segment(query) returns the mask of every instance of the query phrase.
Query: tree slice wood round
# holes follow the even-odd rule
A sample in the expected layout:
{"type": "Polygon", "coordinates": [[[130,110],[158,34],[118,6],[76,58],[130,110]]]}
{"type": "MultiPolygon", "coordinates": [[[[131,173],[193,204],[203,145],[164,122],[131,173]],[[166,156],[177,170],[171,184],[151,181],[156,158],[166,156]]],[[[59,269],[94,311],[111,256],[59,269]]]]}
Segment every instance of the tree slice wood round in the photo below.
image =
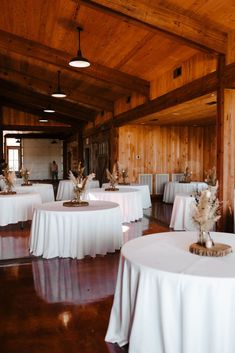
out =
{"type": "Polygon", "coordinates": [[[2,191],[1,190],[0,195],[12,195],[16,194],[16,191],[2,191]]]}
{"type": "Polygon", "coordinates": [[[105,188],[105,191],[119,191],[119,189],[117,188],[105,188]]]}
{"type": "Polygon", "coordinates": [[[63,206],[68,207],[81,207],[88,206],[89,204],[88,202],[84,201],[80,202],[72,201],[67,201],[63,203],[63,206]]]}
{"type": "Polygon", "coordinates": [[[206,248],[206,247],[197,243],[194,243],[190,245],[189,250],[192,253],[197,255],[204,256],[218,257],[227,255],[232,252],[232,247],[226,244],[219,243],[215,243],[215,245],[210,248],[206,248]]]}

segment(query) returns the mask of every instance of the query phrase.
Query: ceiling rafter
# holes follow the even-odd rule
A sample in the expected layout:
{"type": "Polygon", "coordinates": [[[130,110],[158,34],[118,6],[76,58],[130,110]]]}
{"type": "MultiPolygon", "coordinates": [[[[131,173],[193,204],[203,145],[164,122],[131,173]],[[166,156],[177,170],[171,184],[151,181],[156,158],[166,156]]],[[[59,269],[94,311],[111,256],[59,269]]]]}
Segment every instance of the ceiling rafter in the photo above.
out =
{"type": "Polygon", "coordinates": [[[34,92],[21,86],[6,80],[0,79],[0,95],[13,101],[20,101],[27,106],[27,102],[32,104],[42,109],[46,107],[50,102],[53,106],[57,112],[59,114],[79,120],[87,121],[93,121],[96,113],[95,111],[78,105],[74,103],[63,101],[38,92],[34,92]]]}
{"type": "Polygon", "coordinates": [[[84,79],[89,76],[99,81],[103,81],[122,88],[131,92],[137,92],[149,97],[150,87],[150,83],[147,81],[137,77],[122,72],[118,70],[109,68],[105,66],[92,62],[91,67],[81,70],[67,66],[71,55],[62,51],[52,48],[37,42],[26,39],[4,31],[0,29],[0,48],[23,55],[24,56],[33,58],[42,62],[50,64],[59,67],[65,71],[76,72],[78,77],[79,78],[84,79]]]}
{"type": "Polygon", "coordinates": [[[153,28],[171,36],[171,37],[181,39],[181,41],[200,50],[218,53],[226,53],[227,45],[227,34],[217,29],[205,25],[205,22],[191,18],[180,13],[158,5],[151,6],[144,1],[138,2],[138,5],[135,0],[120,0],[116,1],[110,0],[81,0],[82,3],[92,7],[96,6],[100,9],[110,11],[115,15],[123,16],[125,20],[133,22],[136,24],[148,26],[149,29],[153,28]]]}

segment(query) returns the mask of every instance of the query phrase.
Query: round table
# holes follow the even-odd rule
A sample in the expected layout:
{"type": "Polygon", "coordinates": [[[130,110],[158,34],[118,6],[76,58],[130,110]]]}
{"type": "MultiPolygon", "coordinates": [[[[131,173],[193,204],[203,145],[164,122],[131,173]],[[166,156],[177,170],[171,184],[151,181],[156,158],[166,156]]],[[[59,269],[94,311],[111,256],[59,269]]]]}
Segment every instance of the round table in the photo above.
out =
{"type": "Polygon", "coordinates": [[[121,188],[117,191],[106,191],[103,189],[91,189],[86,192],[85,198],[89,200],[99,200],[115,202],[119,204],[121,209],[122,217],[122,222],[129,222],[138,220],[142,218],[143,214],[141,198],[141,194],[139,190],[128,188],[121,188]]]}
{"type": "Polygon", "coordinates": [[[195,204],[195,198],[190,196],[183,195],[177,194],[174,201],[171,217],[170,224],[170,228],[172,228],[175,230],[198,230],[198,225],[197,223],[193,221],[192,216],[193,208],[193,204],[195,204]]]}
{"type": "Polygon", "coordinates": [[[0,195],[0,226],[5,226],[12,223],[16,223],[26,221],[32,219],[34,210],[37,206],[41,204],[41,196],[37,193],[33,193],[31,194],[24,194],[4,195],[0,195]]]}
{"type": "Polygon", "coordinates": [[[173,203],[175,198],[175,195],[179,193],[181,194],[185,194],[189,195],[194,192],[203,190],[208,188],[208,185],[204,182],[193,182],[187,183],[171,182],[167,182],[164,187],[163,202],[169,203],[173,203]]]}
{"type": "MultiPolygon", "coordinates": [[[[74,190],[74,185],[72,181],[70,180],[61,180],[59,183],[56,198],[56,200],[70,200],[74,198],[74,193],[73,188],[74,190]]],[[[86,185],[87,189],[99,188],[99,181],[97,180],[92,180],[86,185]]]]}
{"type": "Polygon", "coordinates": [[[38,193],[41,195],[42,203],[54,201],[54,194],[53,185],[51,184],[36,183],[29,186],[15,186],[14,189],[17,193],[38,193]]]}
{"type": "MultiPolygon", "coordinates": [[[[129,342],[129,353],[235,353],[235,343],[234,329],[235,321],[235,252],[221,258],[203,257],[192,254],[188,251],[189,245],[197,240],[197,232],[171,232],[155,234],[135,239],[128,242],[122,248],[115,295],[107,333],[105,338],[106,342],[117,343],[122,346],[129,342]]],[[[235,238],[234,234],[211,232],[214,241],[229,244],[235,249],[235,238]]]]}
{"type": "Polygon", "coordinates": [[[47,259],[55,257],[68,257],[81,259],[88,255],[94,257],[98,254],[104,255],[109,252],[114,252],[120,248],[122,244],[122,235],[121,214],[119,205],[115,203],[95,201],[90,201],[89,206],[77,207],[67,207],[63,206],[63,201],[60,201],[41,205],[35,211],[32,222],[30,236],[30,253],[36,256],[42,256],[47,259]]]}
{"type": "MultiPolygon", "coordinates": [[[[138,190],[140,190],[141,194],[142,208],[145,209],[150,208],[151,206],[151,202],[149,186],[148,185],[144,185],[133,183],[129,184],[131,185],[117,185],[117,188],[121,189],[126,188],[132,188],[138,190]]],[[[102,188],[107,188],[111,185],[108,183],[104,183],[103,185],[102,183],[102,188]]]]}

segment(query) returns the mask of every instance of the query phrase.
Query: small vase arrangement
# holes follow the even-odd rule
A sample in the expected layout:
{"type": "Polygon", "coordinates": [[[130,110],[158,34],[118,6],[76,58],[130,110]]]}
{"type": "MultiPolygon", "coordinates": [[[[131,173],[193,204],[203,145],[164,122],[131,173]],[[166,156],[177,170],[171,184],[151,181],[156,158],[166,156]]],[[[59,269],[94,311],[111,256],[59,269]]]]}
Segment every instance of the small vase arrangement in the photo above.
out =
{"type": "Polygon", "coordinates": [[[77,174],[77,176],[74,175],[72,171],[69,171],[69,178],[72,182],[74,185],[74,191],[75,197],[70,201],[64,202],[63,205],[67,207],[80,207],[87,206],[90,204],[86,201],[81,201],[81,196],[85,191],[87,183],[92,180],[95,176],[94,172],[84,178],[83,173],[85,168],[81,166],[81,162],[79,162],[77,174]]]}
{"type": "Polygon", "coordinates": [[[16,194],[16,193],[14,190],[13,192],[14,182],[16,178],[15,173],[14,171],[10,171],[7,167],[3,172],[3,177],[1,177],[5,183],[5,190],[0,193],[2,195],[9,195],[16,194]]]}
{"type": "Polygon", "coordinates": [[[29,186],[33,184],[29,181],[29,175],[30,177],[31,170],[30,170],[26,168],[22,168],[20,171],[20,174],[23,179],[23,184],[20,185],[25,186],[29,186]]]}
{"type": "Polygon", "coordinates": [[[232,251],[231,247],[225,244],[214,243],[214,242],[210,235],[210,231],[221,216],[220,213],[220,203],[217,197],[218,183],[217,181],[216,188],[210,189],[210,187],[206,190],[201,191],[195,198],[195,204],[193,204],[193,212],[192,217],[194,221],[198,224],[199,231],[197,243],[191,244],[189,250],[193,253],[198,255],[207,256],[222,256],[227,254],[232,251]]]}
{"type": "Polygon", "coordinates": [[[182,183],[190,183],[191,181],[192,172],[190,170],[188,166],[187,166],[183,175],[183,176],[179,182],[182,183]]]}
{"type": "Polygon", "coordinates": [[[216,169],[214,166],[213,168],[208,170],[205,174],[206,174],[206,178],[205,181],[208,185],[213,186],[215,187],[217,182],[216,175],[216,169]]]}
{"type": "Polygon", "coordinates": [[[121,182],[117,183],[120,185],[129,185],[131,184],[126,181],[128,177],[128,170],[129,169],[125,168],[123,170],[122,168],[120,175],[121,173],[121,182]]]}
{"type": "Polygon", "coordinates": [[[105,191],[117,191],[120,189],[116,188],[116,186],[118,183],[118,177],[119,177],[117,169],[116,169],[114,165],[113,172],[111,173],[107,168],[106,171],[107,178],[109,181],[110,187],[106,188],[105,187],[105,191]]]}

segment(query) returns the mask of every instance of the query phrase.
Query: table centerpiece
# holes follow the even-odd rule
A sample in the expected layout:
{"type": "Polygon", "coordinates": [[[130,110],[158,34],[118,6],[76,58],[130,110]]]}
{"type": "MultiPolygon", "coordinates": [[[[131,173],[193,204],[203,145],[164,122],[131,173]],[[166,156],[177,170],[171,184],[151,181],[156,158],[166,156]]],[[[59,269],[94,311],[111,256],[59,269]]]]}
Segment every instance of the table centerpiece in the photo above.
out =
{"type": "Polygon", "coordinates": [[[21,175],[23,179],[23,184],[22,182],[21,186],[31,186],[32,184],[29,180],[29,175],[30,177],[31,170],[30,170],[26,168],[22,167],[20,171],[20,175],[21,175]]]}
{"type": "Polygon", "coordinates": [[[183,175],[183,176],[179,182],[182,183],[190,183],[191,181],[192,173],[189,168],[188,166],[187,166],[183,175]]]}
{"type": "Polygon", "coordinates": [[[70,207],[80,207],[87,206],[90,204],[86,201],[81,200],[81,195],[85,192],[87,183],[92,180],[95,176],[95,173],[92,173],[85,177],[83,174],[85,167],[81,167],[81,162],[79,162],[77,173],[76,177],[73,172],[69,170],[69,178],[72,182],[74,185],[74,192],[75,196],[71,201],[67,201],[63,203],[63,206],[70,207]]]}
{"type": "Polygon", "coordinates": [[[1,176],[1,180],[2,178],[4,182],[6,186],[5,185],[5,190],[0,192],[1,195],[11,195],[16,194],[16,191],[13,191],[14,183],[16,176],[14,171],[11,171],[7,168],[3,170],[3,176],[1,176]]]}
{"type": "Polygon", "coordinates": [[[105,188],[105,191],[117,191],[120,189],[116,188],[116,186],[118,183],[118,177],[119,179],[118,170],[117,171],[116,167],[114,164],[113,170],[112,174],[106,167],[106,172],[107,178],[109,181],[110,186],[107,188],[105,188]]]}
{"type": "Polygon", "coordinates": [[[226,255],[232,251],[231,247],[228,245],[219,243],[215,243],[211,237],[210,230],[214,228],[215,223],[219,220],[221,216],[220,211],[220,203],[217,197],[218,181],[215,187],[209,188],[198,193],[195,197],[195,203],[192,204],[193,212],[192,217],[195,223],[197,223],[199,228],[198,241],[190,245],[189,250],[193,253],[198,255],[207,256],[222,256],[226,255]]]}

